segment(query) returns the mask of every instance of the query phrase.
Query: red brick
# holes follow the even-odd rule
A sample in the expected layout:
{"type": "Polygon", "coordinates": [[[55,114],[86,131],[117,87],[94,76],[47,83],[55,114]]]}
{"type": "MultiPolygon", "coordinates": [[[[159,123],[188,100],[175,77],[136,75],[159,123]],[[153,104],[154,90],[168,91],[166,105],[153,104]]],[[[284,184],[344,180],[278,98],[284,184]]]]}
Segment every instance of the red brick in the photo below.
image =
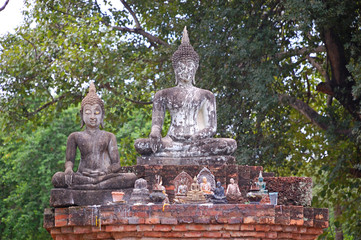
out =
{"type": "Polygon", "coordinates": [[[98,234],[97,232],[97,237],[98,239],[111,238],[111,234],[109,233],[103,232],[99,232],[98,234]]]}
{"type": "Polygon", "coordinates": [[[318,228],[308,228],[307,231],[308,234],[319,234],[323,233],[323,230],[318,228]]]}
{"type": "Polygon", "coordinates": [[[237,224],[242,223],[242,218],[240,217],[231,217],[228,221],[229,224],[237,224]]]}
{"type": "Polygon", "coordinates": [[[230,238],[231,237],[230,232],[222,232],[222,237],[225,238],[230,238]]]}
{"type": "Polygon", "coordinates": [[[228,223],[228,217],[216,217],[215,219],[217,223],[228,223]]]}
{"type": "Polygon", "coordinates": [[[183,232],[187,231],[187,225],[185,224],[178,224],[180,225],[176,225],[172,227],[172,230],[175,231],[183,231],[183,232]]]}
{"type": "Polygon", "coordinates": [[[193,223],[193,218],[191,217],[180,217],[176,219],[179,221],[177,222],[182,223],[193,223]]]}
{"type": "Polygon", "coordinates": [[[70,215],[56,215],[55,217],[55,221],[59,220],[68,219],[68,216],[70,215]]]}
{"type": "Polygon", "coordinates": [[[184,233],[184,237],[191,237],[198,238],[202,236],[202,232],[190,231],[191,232],[186,232],[184,233]]]}
{"type": "Polygon", "coordinates": [[[91,227],[85,226],[86,227],[75,226],[73,229],[74,234],[80,234],[93,232],[91,230],[91,227]]]}
{"type": "Polygon", "coordinates": [[[295,226],[283,226],[283,231],[286,232],[296,232],[297,231],[297,227],[295,226]]]}
{"type": "Polygon", "coordinates": [[[68,224],[68,223],[67,219],[63,219],[61,220],[56,220],[55,223],[55,227],[60,227],[69,225],[68,224]]]}
{"type": "Polygon", "coordinates": [[[277,233],[275,232],[267,232],[266,235],[267,238],[273,239],[277,239],[277,233]]]}
{"type": "Polygon", "coordinates": [[[198,217],[194,219],[194,223],[205,224],[209,224],[211,221],[211,217],[198,217]]]}
{"type": "Polygon", "coordinates": [[[188,230],[191,231],[205,231],[207,230],[207,226],[206,225],[196,224],[189,224],[187,227],[188,230]]]}
{"type": "Polygon", "coordinates": [[[60,234],[61,232],[61,228],[53,228],[50,230],[50,234],[60,234]]]}
{"type": "Polygon", "coordinates": [[[142,232],[149,231],[153,231],[153,225],[138,225],[137,227],[137,231],[142,232]]]}
{"type": "Polygon", "coordinates": [[[163,232],[162,235],[164,238],[182,238],[184,233],[182,232],[163,232]]]}
{"type": "Polygon", "coordinates": [[[257,232],[260,231],[266,232],[270,231],[270,225],[256,225],[255,228],[257,232]]]}
{"type": "Polygon", "coordinates": [[[283,231],[283,229],[281,225],[273,225],[272,227],[271,225],[271,229],[270,227],[271,231],[277,231],[275,232],[283,231]]]}
{"type": "Polygon", "coordinates": [[[143,233],[144,237],[148,237],[161,238],[163,237],[163,232],[145,232],[143,233]]]}
{"type": "Polygon", "coordinates": [[[176,218],[161,218],[160,220],[161,224],[163,224],[176,225],[178,222],[176,218]]]}
{"type": "Polygon", "coordinates": [[[303,226],[304,222],[304,220],[302,219],[296,219],[298,220],[294,219],[290,219],[290,225],[292,225],[303,226]]]}
{"type": "Polygon", "coordinates": [[[160,223],[160,219],[156,217],[151,217],[153,218],[146,218],[145,220],[145,224],[159,224],[160,223]]]}
{"type": "Polygon", "coordinates": [[[105,226],[100,227],[98,226],[92,226],[91,229],[92,232],[98,232],[105,231],[105,226]]]}
{"type": "Polygon", "coordinates": [[[263,238],[267,235],[266,234],[265,232],[256,232],[255,236],[254,234],[255,237],[263,238]]]}
{"type": "Polygon", "coordinates": [[[275,218],[273,217],[260,217],[259,219],[259,223],[262,224],[275,224],[275,218]]]}
{"type": "Polygon", "coordinates": [[[64,233],[73,233],[73,227],[61,227],[61,232],[64,233]]]}
{"type": "Polygon", "coordinates": [[[258,219],[257,217],[251,216],[247,216],[249,217],[245,217],[243,221],[246,225],[247,224],[257,223],[258,219]]]}
{"type": "MultiPolygon", "coordinates": [[[[135,225],[141,224],[145,224],[145,219],[143,218],[133,217],[129,217],[131,218],[125,219],[127,220],[129,224],[137,224],[135,225]]],[[[124,224],[128,224],[126,223],[121,223],[124,224]]]]}
{"type": "Polygon", "coordinates": [[[223,229],[223,225],[209,225],[209,229],[208,227],[209,231],[219,231],[223,229]]]}
{"type": "Polygon", "coordinates": [[[170,231],[172,230],[172,226],[168,225],[154,225],[154,231],[166,231],[164,232],[170,231]]]}
{"type": "Polygon", "coordinates": [[[240,230],[243,231],[252,231],[256,228],[255,227],[254,225],[244,225],[244,224],[240,226],[240,230]]]}
{"type": "Polygon", "coordinates": [[[239,231],[239,225],[233,225],[225,224],[224,227],[225,230],[230,231],[228,230],[235,231],[239,231]]]}
{"type": "Polygon", "coordinates": [[[80,239],[88,240],[93,239],[99,239],[97,237],[97,233],[90,233],[86,234],[82,234],[80,239]]]}
{"type": "Polygon", "coordinates": [[[128,232],[137,231],[137,226],[135,225],[124,225],[124,230],[122,231],[128,232]]]}
{"type": "Polygon", "coordinates": [[[106,226],[106,230],[104,231],[109,232],[123,232],[124,230],[124,225],[113,225],[109,226],[106,226]]]}
{"type": "Polygon", "coordinates": [[[283,238],[288,239],[292,239],[292,233],[288,233],[280,232],[278,234],[278,238],[281,239],[283,238]]]}
{"type": "Polygon", "coordinates": [[[208,232],[203,232],[203,237],[210,238],[220,238],[222,237],[222,233],[220,232],[212,232],[206,231],[208,232]]]}

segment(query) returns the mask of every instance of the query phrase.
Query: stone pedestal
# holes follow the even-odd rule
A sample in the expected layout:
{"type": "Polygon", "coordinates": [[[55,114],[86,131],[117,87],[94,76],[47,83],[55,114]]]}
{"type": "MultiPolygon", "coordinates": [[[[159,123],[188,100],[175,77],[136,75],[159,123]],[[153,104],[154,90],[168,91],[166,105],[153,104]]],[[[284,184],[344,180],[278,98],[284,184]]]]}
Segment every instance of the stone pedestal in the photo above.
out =
{"type": "Polygon", "coordinates": [[[111,192],[116,191],[120,191],[125,193],[123,200],[128,201],[132,190],[133,189],[123,189],[101,190],[76,190],[60,188],[56,188],[51,190],[50,205],[53,207],[81,206],[94,205],[107,205],[112,204],[113,201],[111,192]]]}
{"type": "Polygon", "coordinates": [[[284,206],[240,204],[219,204],[215,205],[207,204],[181,204],[164,206],[160,205],[140,205],[136,206],[126,205],[102,206],[72,207],[66,208],[45,209],[44,218],[44,226],[55,239],[145,239],[236,239],[316,239],[328,225],[328,209],[306,208],[299,206],[284,206]]]}
{"type": "Polygon", "coordinates": [[[235,164],[235,158],[232,156],[219,156],[197,157],[180,157],[176,158],[164,157],[156,157],[140,156],[142,157],[137,157],[137,165],[218,165],[231,164],[235,164]]]}

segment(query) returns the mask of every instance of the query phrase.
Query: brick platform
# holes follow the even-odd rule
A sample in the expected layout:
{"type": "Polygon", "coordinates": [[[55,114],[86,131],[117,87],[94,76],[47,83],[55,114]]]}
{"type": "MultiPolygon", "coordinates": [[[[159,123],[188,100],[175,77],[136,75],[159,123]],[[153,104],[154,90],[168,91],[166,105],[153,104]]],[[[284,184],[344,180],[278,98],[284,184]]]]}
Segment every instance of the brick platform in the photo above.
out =
{"type": "Polygon", "coordinates": [[[187,204],[181,205],[166,205],[163,212],[163,205],[141,205],[135,206],[123,204],[125,205],[72,207],[66,208],[45,209],[44,218],[44,226],[55,240],[76,239],[165,239],[169,238],[182,239],[254,239],[314,239],[323,232],[323,229],[328,227],[328,209],[307,208],[300,206],[246,205],[248,204],[198,205],[187,204]]]}

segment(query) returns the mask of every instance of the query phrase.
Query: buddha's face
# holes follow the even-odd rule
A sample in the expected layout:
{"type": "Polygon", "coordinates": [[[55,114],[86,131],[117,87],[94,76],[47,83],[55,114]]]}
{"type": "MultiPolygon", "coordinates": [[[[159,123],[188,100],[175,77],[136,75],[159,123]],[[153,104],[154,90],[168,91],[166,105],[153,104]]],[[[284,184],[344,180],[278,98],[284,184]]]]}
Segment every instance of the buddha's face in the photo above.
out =
{"type": "Polygon", "coordinates": [[[234,184],[234,179],[232,177],[230,180],[231,185],[232,184],[234,184]]]}
{"type": "Polygon", "coordinates": [[[83,109],[83,120],[86,126],[90,128],[98,128],[102,121],[103,115],[102,110],[99,104],[89,105],[91,104],[86,104],[83,109]]]}
{"type": "Polygon", "coordinates": [[[197,68],[197,67],[194,61],[192,60],[180,60],[178,63],[176,68],[175,69],[175,77],[176,75],[177,82],[186,83],[191,83],[194,79],[197,68]]]}
{"type": "Polygon", "coordinates": [[[206,177],[203,177],[202,179],[203,183],[207,183],[207,181],[206,177]]]}

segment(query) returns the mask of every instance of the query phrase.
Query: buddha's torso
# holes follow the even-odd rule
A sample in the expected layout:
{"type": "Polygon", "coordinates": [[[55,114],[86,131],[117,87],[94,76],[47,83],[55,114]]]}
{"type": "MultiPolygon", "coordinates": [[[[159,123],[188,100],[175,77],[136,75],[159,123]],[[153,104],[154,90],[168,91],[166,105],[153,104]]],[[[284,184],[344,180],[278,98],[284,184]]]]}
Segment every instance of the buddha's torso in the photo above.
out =
{"type": "Polygon", "coordinates": [[[171,124],[167,135],[171,137],[176,139],[184,137],[186,138],[193,135],[199,131],[207,127],[207,118],[208,120],[207,111],[203,109],[209,101],[208,95],[213,94],[206,90],[197,88],[192,86],[184,88],[179,86],[171,88],[162,90],[163,103],[165,106],[166,110],[168,110],[171,116],[171,124]]]}
{"type": "Polygon", "coordinates": [[[107,172],[108,168],[111,164],[111,162],[108,150],[109,143],[110,139],[109,137],[109,133],[104,131],[100,130],[93,134],[90,134],[85,131],[76,133],[76,143],[80,151],[81,155],[80,164],[79,162],[78,172],[81,173],[94,171],[101,172],[107,172]]]}

